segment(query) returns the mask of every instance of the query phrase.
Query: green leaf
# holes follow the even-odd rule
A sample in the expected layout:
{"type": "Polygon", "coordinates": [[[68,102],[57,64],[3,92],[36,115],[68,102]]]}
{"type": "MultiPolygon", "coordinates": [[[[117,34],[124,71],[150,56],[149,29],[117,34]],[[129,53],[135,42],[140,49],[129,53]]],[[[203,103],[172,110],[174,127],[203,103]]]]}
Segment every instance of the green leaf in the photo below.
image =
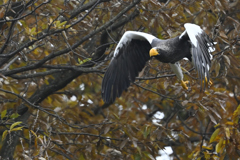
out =
{"type": "Polygon", "coordinates": [[[20,122],[16,122],[14,123],[10,126],[10,130],[11,132],[13,128],[18,125],[22,123],[23,122],[18,121],[20,122]]]}
{"type": "Polygon", "coordinates": [[[4,140],[8,133],[8,130],[5,130],[2,135],[2,142],[4,140]]]}
{"type": "Polygon", "coordinates": [[[36,33],[36,29],[37,28],[33,27],[30,32],[31,35],[35,35],[36,33]]]}
{"type": "Polygon", "coordinates": [[[14,113],[9,117],[13,119],[14,119],[20,116],[18,113],[14,113]]]}
{"type": "Polygon", "coordinates": [[[5,110],[1,112],[1,119],[4,119],[6,115],[7,111],[8,110],[5,110]]]}
{"type": "Polygon", "coordinates": [[[81,65],[87,62],[92,60],[92,58],[87,58],[81,61],[78,57],[79,66],[80,65],[81,65]]]}
{"type": "Polygon", "coordinates": [[[62,26],[66,24],[68,22],[66,21],[63,22],[58,25],[62,26]]]}
{"type": "Polygon", "coordinates": [[[148,126],[146,126],[144,130],[144,134],[143,135],[145,139],[146,139],[149,134],[151,130],[152,129],[148,126]]]}
{"type": "Polygon", "coordinates": [[[85,160],[84,156],[83,155],[82,153],[79,159],[80,160],[85,160]]]}
{"type": "Polygon", "coordinates": [[[141,160],[141,155],[139,154],[135,154],[134,156],[134,160],[141,160]]]}
{"type": "Polygon", "coordinates": [[[220,128],[219,128],[215,130],[210,139],[210,143],[211,143],[216,140],[216,136],[217,138],[219,131],[220,133],[220,128]]]}
{"type": "Polygon", "coordinates": [[[141,157],[142,157],[142,155],[141,150],[138,146],[137,149],[141,157]]]}

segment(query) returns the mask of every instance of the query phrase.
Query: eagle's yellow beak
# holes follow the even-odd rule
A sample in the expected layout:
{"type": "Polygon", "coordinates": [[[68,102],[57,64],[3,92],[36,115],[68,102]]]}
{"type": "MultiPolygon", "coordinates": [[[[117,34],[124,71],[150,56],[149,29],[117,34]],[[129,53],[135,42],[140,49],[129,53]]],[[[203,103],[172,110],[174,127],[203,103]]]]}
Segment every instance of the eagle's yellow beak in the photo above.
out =
{"type": "Polygon", "coordinates": [[[152,48],[149,53],[150,57],[154,56],[159,55],[158,51],[154,48],[152,48]]]}

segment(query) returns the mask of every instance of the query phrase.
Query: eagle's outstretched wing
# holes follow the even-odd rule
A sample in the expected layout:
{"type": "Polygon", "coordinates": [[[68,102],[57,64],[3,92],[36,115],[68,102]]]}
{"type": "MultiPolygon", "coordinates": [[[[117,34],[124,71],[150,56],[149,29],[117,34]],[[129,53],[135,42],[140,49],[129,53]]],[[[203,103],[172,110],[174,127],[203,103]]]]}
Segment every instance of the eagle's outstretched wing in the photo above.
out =
{"type": "Polygon", "coordinates": [[[150,58],[149,54],[149,50],[152,48],[151,45],[152,42],[156,37],[146,33],[133,31],[126,31],[120,40],[114,52],[114,55],[106,72],[103,79],[102,86],[102,96],[103,100],[107,103],[113,102],[116,98],[121,96],[122,92],[128,88],[131,82],[134,82],[136,77],[137,77],[139,72],[144,68],[145,64],[150,58]]]}

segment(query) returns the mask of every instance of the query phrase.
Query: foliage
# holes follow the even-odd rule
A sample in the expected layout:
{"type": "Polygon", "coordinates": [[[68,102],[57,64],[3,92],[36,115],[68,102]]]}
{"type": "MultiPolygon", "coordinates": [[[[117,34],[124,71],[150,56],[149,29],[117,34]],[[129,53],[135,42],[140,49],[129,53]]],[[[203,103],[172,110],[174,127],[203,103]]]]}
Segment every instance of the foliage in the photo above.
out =
{"type": "Polygon", "coordinates": [[[75,0],[27,0],[23,1],[11,0],[0,1],[0,80],[1,132],[2,138],[0,153],[1,158],[21,159],[155,159],[166,146],[170,146],[174,152],[170,156],[176,159],[235,159],[240,156],[239,122],[240,110],[240,74],[240,41],[239,37],[240,23],[240,2],[236,0],[197,0],[193,1],[175,0],[153,0],[149,1],[131,0],[120,1],[98,0],[85,1],[75,0]],[[112,104],[105,104],[101,98],[101,82],[117,42],[126,30],[137,30],[147,32],[163,39],[173,38],[181,34],[184,30],[183,24],[188,22],[198,24],[217,43],[211,68],[211,79],[213,85],[203,90],[191,63],[182,60],[181,64],[185,72],[184,79],[190,81],[189,91],[182,89],[175,75],[173,75],[168,64],[164,64],[152,59],[140,74],[135,83],[131,85],[125,93],[112,104]],[[156,117],[160,112],[164,114],[163,118],[156,117]]]}

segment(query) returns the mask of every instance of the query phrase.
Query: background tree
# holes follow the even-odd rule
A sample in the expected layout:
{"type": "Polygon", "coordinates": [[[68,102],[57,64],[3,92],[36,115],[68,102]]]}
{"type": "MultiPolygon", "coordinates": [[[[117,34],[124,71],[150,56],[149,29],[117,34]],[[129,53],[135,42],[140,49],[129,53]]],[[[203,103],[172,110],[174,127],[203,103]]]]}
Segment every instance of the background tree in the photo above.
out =
{"type": "Polygon", "coordinates": [[[124,1],[96,0],[87,1],[83,0],[27,0],[23,1],[11,0],[2,0],[0,4],[0,77],[1,136],[2,140],[0,153],[1,159],[15,159],[19,158],[34,159],[155,159],[166,146],[170,146],[173,151],[172,157],[179,159],[213,158],[218,159],[234,159],[240,156],[240,135],[239,131],[240,101],[240,64],[239,38],[240,22],[240,5],[238,0],[198,0],[194,1],[172,0],[151,1],[129,0],[124,1]],[[185,70],[185,79],[190,80],[190,91],[185,91],[180,85],[168,65],[151,60],[141,73],[134,84],[113,104],[105,104],[101,98],[101,81],[117,42],[126,30],[137,30],[147,32],[163,39],[171,38],[181,34],[184,30],[183,24],[187,22],[198,24],[217,42],[211,69],[211,74],[213,85],[204,92],[200,88],[196,73],[191,64],[183,60],[182,65],[185,70]],[[164,113],[162,119],[155,115],[160,113],[164,113]]]}

